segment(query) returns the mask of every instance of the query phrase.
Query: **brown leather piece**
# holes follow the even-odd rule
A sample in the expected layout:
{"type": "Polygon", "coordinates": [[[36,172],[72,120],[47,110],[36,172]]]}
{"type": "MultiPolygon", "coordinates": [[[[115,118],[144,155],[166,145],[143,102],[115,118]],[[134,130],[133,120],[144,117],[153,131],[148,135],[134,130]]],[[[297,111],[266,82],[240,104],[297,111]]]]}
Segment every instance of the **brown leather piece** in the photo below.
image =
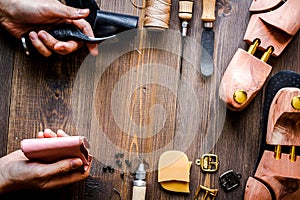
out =
{"type": "Polygon", "coordinates": [[[253,12],[264,11],[269,10],[273,8],[279,4],[282,0],[253,0],[252,2],[249,10],[253,12]]]}
{"type": "Polygon", "coordinates": [[[265,13],[260,15],[260,18],[264,21],[273,26],[287,33],[292,36],[296,34],[300,27],[300,4],[299,0],[287,0],[284,4],[275,10],[270,12],[265,13]]]}
{"type": "Polygon", "coordinates": [[[251,45],[256,38],[260,39],[260,44],[258,48],[261,51],[266,51],[268,47],[272,46],[274,47],[274,51],[271,55],[276,56],[280,55],[292,39],[293,36],[292,36],[285,32],[263,21],[260,17],[263,14],[253,14],[251,17],[244,36],[244,41],[250,45],[250,43],[251,45]]]}
{"type": "Polygon", "coordinates": [[[222,100],[227,103],[228,108],[232,110],[237,110],[235,111],[241,110],[247,106],[256,95],[263,85],[264,84],[272,69],[271,66],[252,55],[242,49],[238,49],[228,66],[222,78],[219,93],[222,100]],[[238,90],[243,90],[247,92],[248,98],[245,103],[239,104],[233,100],[233,94],[238,90]]]}
{"type": "Polygon", "coordinates": [[[271,103],[270,110],[268,118],[268,122],[267,135],[266,140],[267,144],[279,145],[294,146],[300,146],[300,123],[299,125],[300,117],[300,110],[297,110],[292,107],[291,102],[292,98],[300,95],[300,88],[284,88],[279,90],[271,103]]]}
{"type": "Polygon", "coordinates": [[[244,197],[244,200],[272,200],[272,198],[271,194],[269,190],[264,184],[257,180],[251,177],[249,177],[247,181],[246,186],[244,197]]]}
{"type": "Polygon", "coordinates": [[[86,138],[82,136],[72,136],[68,137],[63,137],[47,138],[29,139],[25,139],[21,141],[21,148],[25,155],[28,159],[45,163],[53,163],[63,159],[72,158],[80,158],[85,166],[89,166],[91,162],[92,158],[89,152],[89,144],[86,138]]]}

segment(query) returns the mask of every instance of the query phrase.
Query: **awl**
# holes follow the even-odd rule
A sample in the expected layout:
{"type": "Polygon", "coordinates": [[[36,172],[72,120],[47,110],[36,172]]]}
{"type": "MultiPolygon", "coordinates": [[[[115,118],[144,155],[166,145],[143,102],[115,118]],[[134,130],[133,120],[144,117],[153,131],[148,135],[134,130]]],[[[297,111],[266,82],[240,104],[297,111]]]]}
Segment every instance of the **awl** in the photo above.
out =
{"type": "MultiPolygon", "coordinates": [[[[187,35],[188,26],[189,22],[192,18],[193,14],[193,7],[194,1],[192,0],[180,0],[179,3],[178,17],[179,17],[181,21],[182,33],[181,50],[181,59],[183,58],[184,44],[184,39],[187,35]]],[[[180,75],[182,71],[182,65],[180,65],[180,75]]]]}
{"type": "Polygon", "coordinates": [[[187,31],[189,20],[193,19],[192,18],[193,6],[193,0],[180,0],[179,3],[179,11],[178,15],[182,22],[181,27],[182,25],[182,36],[186,36],[187,35],[187,31]]]}
{"type": "Polygon", "coordinates": [[[213,64],[214,46],[214,32],[213,30],[215,18],[215,12],[216,0],[203,0],[202,18],[201,16],[201,18],[203,22],[203,29],[201,37],[201,45],[202,47],[200,61],[200,65],[201,73],[205,76],[210,76],[213,74],[214,68],[213,64]]]}

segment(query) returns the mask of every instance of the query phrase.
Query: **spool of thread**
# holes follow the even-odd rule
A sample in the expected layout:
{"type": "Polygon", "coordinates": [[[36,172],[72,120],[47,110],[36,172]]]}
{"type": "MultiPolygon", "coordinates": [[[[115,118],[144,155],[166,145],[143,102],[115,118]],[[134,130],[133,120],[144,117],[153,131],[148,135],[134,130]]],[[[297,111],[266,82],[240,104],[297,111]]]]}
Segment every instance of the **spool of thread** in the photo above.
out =
{"type": "Polygon", "coordinates": [[[169,27],[170,18],[171,4],[171,0],[146,0],[146,7],[145,14],[144,27],[146,27],[156,30],[154,29],[161,30],[168,29],[169,27]]]}

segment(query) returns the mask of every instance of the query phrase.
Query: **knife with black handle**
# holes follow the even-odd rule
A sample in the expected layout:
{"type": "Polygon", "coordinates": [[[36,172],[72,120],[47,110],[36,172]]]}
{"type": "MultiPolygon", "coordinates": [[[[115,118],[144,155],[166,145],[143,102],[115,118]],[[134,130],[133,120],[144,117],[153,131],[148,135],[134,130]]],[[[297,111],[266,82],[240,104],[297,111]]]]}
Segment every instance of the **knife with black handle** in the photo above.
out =
{"type": "MultiPolygon", "coordinates": [[[[114,37],[117,34],[124,31],[132,29],[137,28],[138,24],[138,17],[124,14],[102,11],[98,7],[98,6],[94,0],[67,0],[66,5],[78,8],[90,8],[90,14],[85,19],[92,27],[95,38],[87,36],[81,32],[78,28],[73,25],[69,24],[60,24],[46,31],[55,38],[62,41],[66,41],[70,40],[81,41],[92,43],[99,43],[104,40],[114,37]]],[[[26,55],[28,55],[36,49],[32,44],[29,37],[29,33],[25,33],[21,38],[22,45],[25,51],[26,55]]]]}

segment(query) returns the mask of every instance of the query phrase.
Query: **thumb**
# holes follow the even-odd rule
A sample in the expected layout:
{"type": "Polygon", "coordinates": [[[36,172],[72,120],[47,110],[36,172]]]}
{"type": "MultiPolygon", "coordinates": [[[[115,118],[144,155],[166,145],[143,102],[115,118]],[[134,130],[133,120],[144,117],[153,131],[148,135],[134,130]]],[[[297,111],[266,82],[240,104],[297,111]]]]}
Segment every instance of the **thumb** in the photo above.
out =
{"type": "Polygon", "coordinates": [[[72,159],[68,159],[62,160],[52,164],[48,164],[47,167],[47,169],[45,171],[45,175],[50,177],[53,176],[61,174],[63,174],[70,171],[78,168],[84,164],[80,158],[74,158],[72,159]]]}

